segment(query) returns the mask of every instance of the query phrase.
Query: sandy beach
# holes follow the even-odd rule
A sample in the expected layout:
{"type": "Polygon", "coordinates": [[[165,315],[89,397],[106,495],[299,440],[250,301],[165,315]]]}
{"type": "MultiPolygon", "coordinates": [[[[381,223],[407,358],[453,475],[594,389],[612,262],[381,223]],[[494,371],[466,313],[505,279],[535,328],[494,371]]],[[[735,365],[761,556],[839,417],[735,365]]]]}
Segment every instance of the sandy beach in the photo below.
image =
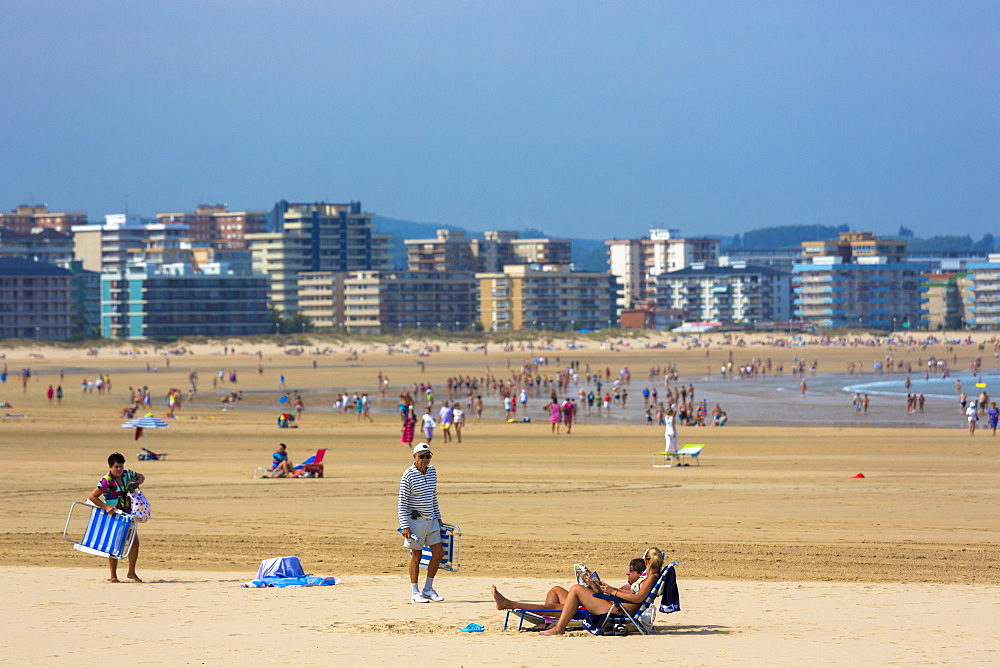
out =
{"type": "Polygon", "coordinates": [[[236,355],[222,355],[229,342],[188,346],[195,354],[162,356],[153,345],[99,351],[36,347],[0,348],[9,375],[0,388],[0,426],[5,504],[0,513],[0,551],[15,575],[3,584],[7,609],[0,658],[11,664],[52,665],[101,658],[121,646],[145,663],[287,664],[381,663],[414,657],[437,664],[565,665],[593,659],[698,664],[928,663],[962,665],[1000,661],[996,602],[1000,587],[1000,443],[984,425],[971,438],[956,401],[937,390],[922,414],[908,414],[893,390],[875,396],[868,416],[857,416],[844,388],[862,382],[904,383],[906,372],[876,378],[870,365],[889,354],[920,369],[930,355],[945,359],[970,394],[998,372],[993,345],[833,345],[815,340],[784,348],[759,335],[739,347],[705,336],[697,345],[663,336],[610,342],[556,340],[547,351],[451,343],[418,359],[417,344],[389,355],[385,345],[311,341],[302,355],[289,355],[272,343],[234,344],[236,355]],[[393,411],[399,392],[421,382],[433,384],[440,405],[448,376],[506,377],[526,359],[548,357],[539,374],[552,376],[569,363],[632,372],[628,408],[613,407],[611,418],[582,415],[572,434],[552,435],[543,413],[544,395],[529,398],[526,422],[506,423],[498,398],[486,395],[483,421],[470,414],[462,444],[433,442],[444,519],[463,528],[461,570],[437,579],[445,603],[409,606],[404,552],[395,529],[397,480],[411,460],[393,411]],[[614,579],[649,544],[661,547],[678,568],[683,611],[660,617],[654,637],[598,638],[579,633],[552,639],[507,630],[488,592],[492,582],[513,598],[540,600],[548,586],[570,582],[573,562],[583,561],[614,579]],[[141,528],[140,584],[107,585],[106,560],[74,551],[61,535],[67,510],[92,490],[113,451],[125,453],[130,467],[144,474],[154,517],[141,528]],[[664,387],[647,369],[670,363],[710,406],[719,401],[730,417],[728,427],[682,427],[679,442],[705,444],[697,465],[653,469],[652,453],[663,449],[662,427],[644,425],[641,388],[664,387]],[[190,371],[199,373],[199,394],[183,405],[169,429],[148,432],[149,449],[171,453],[164,461],[136,462],[138,443],[119,417],[131,387],[150,386],[156,415],[165,414],[163,397],[172,386],[186,392],[190,371]],[[335,588],[242,590],[263,558],[296,554],[310,573],[342,578],[335,588]],[[302,480],[253,479],[280,441],[296,461],[327,447],[326,478],[302,480]],[[785,366],[782,377],[723,381],[712,367],[767,357],[785,366]],[[375,423],[331,408],[335,393],[372,392],[375,423]],[[286,392],[299,391],[307,407],[296,429],[277,429],[278,399],[286,392]],[[798,359],[818,362],[804,397],[789,369],[798,359]],[[111,393],[82,393],[81,380],[110,374],[111,393]],[[224,411],[218,398],[238,389],[245,399],[224,411]],[[118,636],[85,632],[87,623],[122,630],[118,636]],[[62,405],[45,397],[47,385],[63,385],[62,405]],[[238,382],[211,386],[219,371],[238,374],[238,382]],[[384,400],[375,391],[379,371],[391,380],[384,400]],[[485,625],[483,634],[456,633],[470,621],[485,625]],[[974,378],[967,367],[980,356],[984,373],[974,378]],[[26,390],[17,374],[27,366],[34,372],[26,390]],[[846,374],[853,361],[864,373],[846,374]]]}

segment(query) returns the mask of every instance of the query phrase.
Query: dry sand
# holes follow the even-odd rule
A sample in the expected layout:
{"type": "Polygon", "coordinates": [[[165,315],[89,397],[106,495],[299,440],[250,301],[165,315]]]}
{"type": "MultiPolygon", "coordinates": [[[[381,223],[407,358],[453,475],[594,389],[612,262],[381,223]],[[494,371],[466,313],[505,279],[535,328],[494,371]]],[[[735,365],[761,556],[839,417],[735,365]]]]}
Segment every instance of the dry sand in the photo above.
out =
{"type": "MultiPolygon", "coordinates": [[[[434,443],[443,517],[463,528],[462,570],[438,578],[445,604],[407,605],[406,556],[395,531],[395,500],[399,476],[410,460],[394,415],[377,412],[375,424],[359,424],[353,415],[324,410],[335,391],[374,390],[376,372],[389,374],[392,390],[376,409],[390,411],[400,389],[418,381],[433,382],[440,402],[445,378],[456,373],[482,376],[487,364],[498,377],[530,353],[491,346],[488,355],[453,344],[426,358],[422,374],[413,357],[355,344],[359,359],[347,359],[345,344],[329,355],[292,357],[273,346],[236,345],[241,354],[223,358],[219,346],[192,346],[197,355],[164,357],[36,348],[2,349],[11,374],[28,365],[42,376],[24,392],[16,375],[0,386],[0,398],[26,417],[0,419],[0,476],[7,501],[0,513],[0,554],[14,567],[3,585],[6,611],[0,658],[8,663],[52,665],[107,657],[118,646],[152,663],[331,664],[356,657],[375,664],[412,657],[448,664],[574,664],[593,659],[692,664],[767,663],[998,663],[996,605],[999,583],[1000,442],[984,430],[971,439],[957,415],[952,429],[856,427],[846,401],[841,415],[824,406],[811,428],[742,427],[736,414],[726,428],[683,428],[680,443],[705,443],[700,467],[651,468],[651,452],[662,449],[662,429],[642,425],[640,393],[648,366],[677,363],[684,383],[704,377],[706,351],[666,339],[667,349],[641,350],[638,338],[612,352],[588,341],[584,349],[545,352],[554,361],[633,369],[629,418],[610,423],[584,417],[570,435],[551,435],[536,398],[528,404],[533,423],[504,423],[492,398],[482,423],[470,416],[463,444],[434,443]],[[511,597],[538,600],[549,586],[566,582],[576,560],[613,575],[651,543],[678,562],[683,611],[660,618],[655,637],[548,639],[506,632],[489,596],[492,581],[511,597]],[[142,527],[141,584],[107,585],[105,560],[73,551],[60,535],[70,501],[83,500],[106,469],[106,456],[116,449],[126,454],[129,466],[145,474],[154,518],[142,527]],[[167,429],[149,433],[149,448],[171,453],[164,462],[136,462],[136,443],[117,415],[130,386],[150,385],[160,416],[168,387],[186,389],[189,370],[199,370],[201,395],[167,429]],[[297,590],[245,590],[236,585],[252,577],[261,558],[297,554],[309,572],[343,578],[337,587],[297,590]],[[327,446],[326,478],[311,480],[253,480],[280,440],[296,460],[327,446]],[[279,373],[305,397],[306,412],[297,429],[276,429],[279,373]],[[236,410],[220,411],[210,380],[219,369],[236,370],[247,398],[236,410]],[[79,379],[109,372],[114,385],[111,395],[81,394],[79,379]],[[44,394],[63,370],[64,405],[49,406],[44,394]],[[456,633],[469,621],[487,626],[484,634],[456,633]],[[92,631],[121,628],[116,638],[92,631]],[[256,372],[260,348],[265,373],[256,372]]],[[[820,360],[820,370],[841,370],[849,359],[870,361],[886,355],[886,347],[719,347],[717,336],[708,359],[770,357],[790,367],[793,355],[820,360]]],[[[956,371],[978,354],[993,369],[992,347],[955,346],[956,371]]],[[[890,352],[905,360],[947,355],[943,346],[897,348],[890,352]]],[[[819,397],[785,397],[794,411],[810,411],[819,397]]]]}

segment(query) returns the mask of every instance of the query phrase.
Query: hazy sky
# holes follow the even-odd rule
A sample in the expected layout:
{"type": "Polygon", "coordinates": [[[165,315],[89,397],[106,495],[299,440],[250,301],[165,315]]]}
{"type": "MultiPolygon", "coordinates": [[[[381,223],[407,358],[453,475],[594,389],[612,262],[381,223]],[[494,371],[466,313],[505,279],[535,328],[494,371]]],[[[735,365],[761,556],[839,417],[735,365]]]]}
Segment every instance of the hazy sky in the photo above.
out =
{"type": "Polygon", "coordinates": [[[166,2],[6,0],[0,12],[0,210],[31,202],[88,212],[93,219],[124,210],[148,216],[211,202],[227,202],[231,209],[269,209],[275,201],[360,200],[366,210],[390,217],[457,225],[476,230],[535,227],[552,234],[589,238],[640,237],[651,227],[676,227],[686,234],[730,233],[761,226],[820,223],[893,234],[903,224],[920,234],[996,232],[1000,218],[1000,2],[753,1],[749,2],[339,1],[170,0],[166,2]]]}

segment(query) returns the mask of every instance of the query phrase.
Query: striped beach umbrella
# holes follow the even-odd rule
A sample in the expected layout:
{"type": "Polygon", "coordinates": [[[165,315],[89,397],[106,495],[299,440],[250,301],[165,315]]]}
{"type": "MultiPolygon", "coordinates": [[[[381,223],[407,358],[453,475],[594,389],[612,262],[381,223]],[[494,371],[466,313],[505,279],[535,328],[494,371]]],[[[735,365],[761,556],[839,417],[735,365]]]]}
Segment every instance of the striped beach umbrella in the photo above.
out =
{"type": "Polygon", "coordinates": [[[124,428],[136,428],[135,441],[142,435],[144,439],[143,451],[148,451],[148,435],[144,430],[151,429],[170,428],[169,424],[161,419],[151,415],[132,418],[121,426],[124,428]]]}
{"type": "Polygon", "coordinates": [[[131,419],[122,425],[123,428],[139,428],[146,429],[169,428],[169,424],[163,420],[154,416],[148,415],[131,419]]]}

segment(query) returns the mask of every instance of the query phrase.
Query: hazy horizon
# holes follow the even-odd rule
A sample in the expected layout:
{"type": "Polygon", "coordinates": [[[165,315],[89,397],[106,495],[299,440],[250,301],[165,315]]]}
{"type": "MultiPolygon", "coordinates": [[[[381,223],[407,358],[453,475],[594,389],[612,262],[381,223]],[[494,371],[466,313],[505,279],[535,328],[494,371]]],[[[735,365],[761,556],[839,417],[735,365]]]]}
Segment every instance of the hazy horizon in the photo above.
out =
{"type": "Polygon", "coordinates": [[[54,210],[86,210],[91,220],[126,211],[148,217],[164,211],[192,211],[199,203],[227,203],[232,210],[270,209],[276,201],[361,201],[365,210],[389,218],[456,226],[471,230],[538,228],[554,235],[591,239],[640,237],[652,227],[676,228],[686,235],[737,233],[759,227],[822,223],[894,235],[902,224],[922,238],[948,233],[980,238],[1000,220],[998,148],[1000,4],[984,2],[769,3],[594,2],[420,3],[220,0],[212,3],[14,2],[7,4],[0,30],[2,148],[9,164],[0,175],[0,210],[44,202],[54,210]]]}

